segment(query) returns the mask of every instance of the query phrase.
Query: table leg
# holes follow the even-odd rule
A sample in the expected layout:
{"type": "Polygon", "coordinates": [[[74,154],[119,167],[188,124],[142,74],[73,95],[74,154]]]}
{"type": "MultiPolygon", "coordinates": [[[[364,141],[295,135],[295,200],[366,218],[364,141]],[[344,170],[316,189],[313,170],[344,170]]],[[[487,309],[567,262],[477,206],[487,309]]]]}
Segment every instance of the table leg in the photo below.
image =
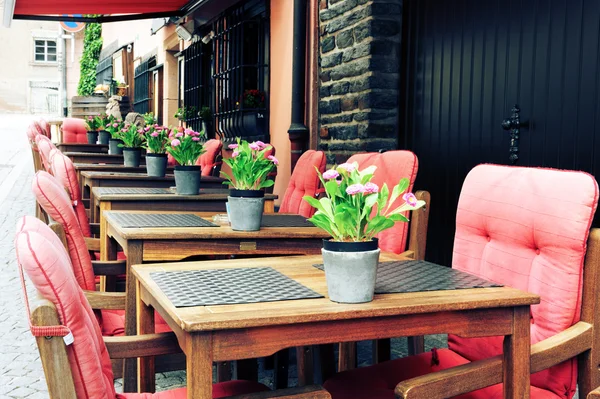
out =
{"type": "Polygon", "coordinates": [[[212,399],[212,365],[213,361],[212,342],[212,336],[207,334],[191,334],[186,341],[186,358],[187,380],[187,399],[212,399]]]}
{"type": "MultiPolygon", "coordinates": [[[[138,240],[127,240],[127,248],[125,248],[127,258],[126,265],[126,290],[125,313],[125,335],[136,335],[136,283],[137,281],[131,272],[131,266],[135,264],[142,264],[142,241],[138,240]]],[[[123,388],[124,392],[134,392],[137,386],[137,359],[124,359],[123,384],[123,388]]]]}
{"type": "Polygon", "coordinates": [[[357,346],[356,342],[344,342],[339,344],[338,363],[338,368],[339,372],[356,368],[357,364],[357,346]]]}
{"type": "MultiPolygon", "coordinates": [[[[105,261],[108,260],[117,260],[117,245],[115,241],[109,237],[107,233],[108,229],[106,220],[100,217],[100,252],[101,260],[105,261]]],[[[101,276],[100,281],[100,291],[116,291],[116,276],[101,276]]],[[[103,211],[110,210],[110,202],[101,203],[100,214],[101,216],[103,211]]]]}
{"type": "Polygon", "coordinates": [[[531,352],[530,335],[530,310],[529,306],[514,307],[513,320],[513,334],[504,337],[503,386],[505,399],[528,399],[530,396],[530,356],[531,352]]]}
{"type": "MultiPolygon", "coordinates": [[[[143,302],[141,292],[142,288],[139,282],[136,282],[137,292],[136,298],[137,302],[137,330],[139,335],[150,334],[154,333],[155,331],[154,309],[143,302]]],[[[155,393],[155,358],[151,356],[149,357],[143,357],[139,358],[138,369],[138,392],[155,393]]]]}
{"type": "Polygon", "coordinates": [[[264,203],[264,208],[263,212],[266,213],[275,213],[274,202],[273,200],[266,200],[264,203]]]}

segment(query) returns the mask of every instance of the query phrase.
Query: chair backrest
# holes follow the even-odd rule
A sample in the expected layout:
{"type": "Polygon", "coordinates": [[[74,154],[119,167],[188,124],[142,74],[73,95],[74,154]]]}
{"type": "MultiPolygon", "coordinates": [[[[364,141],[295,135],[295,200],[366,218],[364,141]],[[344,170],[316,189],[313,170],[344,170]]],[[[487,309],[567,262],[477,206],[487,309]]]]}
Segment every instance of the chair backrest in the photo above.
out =
{"type": "Polygon", "coordinates": [[[44,168],[47,172],[51,173],[51,167],[50,152],[55,149],[57,149],[55,145],[51,141],[47,136],[41,135],[37,135],[35,139],[37,148],[44,168]]]}
{"type": "Polygon", "coordinates": [[[32,184],[32,188],[37,201],[50,217],[53,220],[60,224],[64,229],[69,253],[73,267],[73,272],[77,281],[83,289],[93,291],[95,290],[95,277],[90,257],[84,237],[70,199],[65,189],[59,181],[51,175],[43,171],[39,171],[34,177],[32,184]]]}
{"type": "MultiPolygon", "coordinates": [[[[592,176],[583,172],[493,165],[481,165],[474,168],[465,179],[459,199],[456,221],[456,233],[453,252],[453,267],[498,283],[540,295],[541,303],[531,307],[531,340],[533,345],[564,330],[580,320],[582,300],[582,278],[587,239],[598,201],[598,185],[592,176]]],[[[577,371],[576,358],[532,375],[532,385],[551,391],[563,398],[572,397],[575,391],[577,371]]],[[[449,336],[449,347],[471,361],[502,353],[502,337],[467,339],[449,336]]]]}
{"type": "Polygon", "coordinates": [[[70,197],[71,203],[74,209],[80,227],[82,232],[85,237],[91,237],[91,231],[88,218],[81,196],[81,192],[75,168],[70,158],[66,156],[57,150],[51,153],[51,162],[52,174],[65,189],[70,197]]]}
{"type": "Polygon", "coordinates": [[[83,119],[75,118],[65,118],[65,119],[62,125],[62,139],[64,143],[87,143],[87,127],[85,122],[83,119]]]}
{"type": "Polygon", "coordinates": [[[222,164],[222,157],[221,153],[222,151],[223,145],[221,141],[216,139],[210,139],[204,144],[204,148],[206,152],[200,156],[196,164],[197,165],[201,166],[201,176],[218,176],[221,164],[222,164]]]}
{"type": "Polygon", "coordinates": [[[41,118],[40,118],[38,122],[43,131],[42,135],[43,134],[50,139],[51,139],[51,129],[50,125],[45,119],[41,118]]]}
{"type": "MultiPolygon", "coordinates": [[[[37,226],[33,229],[22,228],[28,222],[21,222],[21,229],[16,235],[15,244],[18,263],[29,277],[37,291],[54,305],[62,326],[66,326],[73,336],[73,343],[66,347],[67,354],[77,398],[96,399],[112,399],[116,397],[113,382],[111,362],[95,316],[81,288],[78,284],[73,274],[68,255],[59,240],[51,238],[52,231],[46,226],[37,226]]],[[[59,374],[61,370],[51,370],[55,374],[59,374]]]]}
{"type": "MultiPolygon", "coordinates": [[[[348,163],[357,162],[360,170],[373,165],[377,167],[373,177],[372,182],[381,187],[385,182],[391,193],[392,188],[403,178],[408,178],[410,182],[408,191],[412,191],[418,170],[418,160],[415,154],[409,151],[401,150],[378,153],[361,153],[353,155],[348,159],[348,163]]],[[[396,223],[393,227],[384,231],[377,235],[380,249],[387,252],[400,253],[406,250],[409,227],[408,223],[396,223]]],[[[401,197],[394,204],[398,206],[403,202],[401,197]]],[[[407,212],[404,216],[409,216],[407,212]]]]}
{"type": "Polygon", "coordinates": [[[311,217],[314,213],[315,209],[302,199],[305,195],[316,196],[318,190],[321,185],[317,170],[321,173],[325,172],[326,162],[325,152],[312,150],[308,150],[301,155],[296,164],[292,173],[289,183],[282,200],[280,207],[279,212],[297,213],[307,218],[311,217]]]}

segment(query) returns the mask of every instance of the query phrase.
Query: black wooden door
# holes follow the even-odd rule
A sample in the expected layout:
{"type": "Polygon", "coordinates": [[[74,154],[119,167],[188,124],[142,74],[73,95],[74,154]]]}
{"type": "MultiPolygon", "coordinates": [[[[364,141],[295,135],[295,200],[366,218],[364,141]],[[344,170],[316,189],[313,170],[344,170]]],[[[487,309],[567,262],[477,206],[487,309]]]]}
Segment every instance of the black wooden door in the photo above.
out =
{"type": "Polygon", "coordinates": [[[501,128],[501,121],[510,115],[510,110],[516,102],[521,107],[521,121],[529,121],[529,128],[521,130],[519,165],[583,170],[596,175],[600,170],[600,137],[595,137],[600,128],[600,62],[600,0],[404,0],[403,57],[405,63],[401,68],[401,92],[400,143],[417,153],[420,165],[415,188],[429,190],[432,195],[431,213],[427,246],[427,259],[450,265],[454,233],[456,207],[462,183],[469,170],[479,163],[509,164],[509,134],[501,128]]]}

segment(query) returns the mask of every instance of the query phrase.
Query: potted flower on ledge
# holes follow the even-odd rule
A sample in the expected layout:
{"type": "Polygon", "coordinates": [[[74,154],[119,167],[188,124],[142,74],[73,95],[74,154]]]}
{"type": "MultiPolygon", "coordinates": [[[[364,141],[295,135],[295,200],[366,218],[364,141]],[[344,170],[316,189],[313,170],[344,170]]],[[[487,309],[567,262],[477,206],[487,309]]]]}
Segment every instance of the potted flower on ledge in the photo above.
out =
{"type": "Polygon", "coordinates": [[[147,176],[164,177],[166,173],[167,161],[167,154],[166,154],[168,142],[168,129],[155,123],[154,125],[148,125],[144,128],[144,132],[146,141],[145,148],[147,149],[146,160],[147,176]]]}
{"type": "Polygon", "coordinates": [[[111,137],[108,142],[109,146],[109,154],[114,155],[118,154],[122,154],[122,149],[119,145],[123,143],[121,139],[121,135],[124,125],[122,121],[110,116],[107,121],[107,123],[105,126],[105,130],[109,133],[111,137]]]}
{"type": "Polygon", "coordinates": [[[309,221],[328,232],[333,237],[323,241],[322,253],[329,297],[333,302],[348,303],[370,302],[373,298],[380,250],[376,236],[380,232],[394,226],[395,222],[408,222],[403,213],[425,206],[425,202],[417,200],[413,193],[404,193],[409,186],[409,179],[403,178],[390,192],[386,184],[380,187],[370,181],[377,167],[371,166],[359,172],[357,163],[344,163],[319,175],[327,196],[318,200],[310,196],[302,198],[317,210],[309,221]],[[402,197],[400,206],[393,205],[402,197]]]}
{"type": "Polygon", "coordinates": [[[98,130],[100,126],[100,119],[96,116],[90,116],[92,115],[88,116],[86,121],[87,129],[87,140],[88,144],[96,144],[98,139],[98,130]]]}
{"type": "Polygon", "coordinates": [[[196,195],[199,193],[201,178],[201,171],[200,166],[196,165],[197,160],[205,151],[203,144],[201,140],[205,132],[196,132],[191,129],[185,129],[178,127],[170,132],[168,137],[170,141],[165,150],[172,155],[179,165],[175,165],[175,181],[177,194],[184,195],[196,195]]]}
{"type": "Polygon", "coordinates": [[[274,181],[267,178],[269,174],[278,164],[278,160],[272,155],[266,156],[272,147],[260,141],[249,143],[238,138],[236,144],[230,144],[229,148],[233,150],[232,156],[224,161],[231,169],[231,176],[224,172],[220,173],[225,179],[224,184],[229,184],[232,188],[228,197],[228,213],[232,230],[249,231],[256,231],[260,229],[264,205],[264,188],[273,186],[274,181]]]}
{"type": "Polygon", "coordinates": [[[105,124],[106,126],[108,116],[105,114],[101,114],[96,117],[96,118],[98,125],[98,140],[99,144],[104,145],[108,145],[111,134],[107,131],[105,129],[105,124]]]}
{"type": "Polygon", "coordinates": [[[123,148],[124,164],[126,166],[135,167],[139,167],[141,159],[141,152],[145,139],[144,130],[139,128],[134,124],[126,124],[124,128],[121,131],[121,139],[124,143],[118,145],[123,148]]]}

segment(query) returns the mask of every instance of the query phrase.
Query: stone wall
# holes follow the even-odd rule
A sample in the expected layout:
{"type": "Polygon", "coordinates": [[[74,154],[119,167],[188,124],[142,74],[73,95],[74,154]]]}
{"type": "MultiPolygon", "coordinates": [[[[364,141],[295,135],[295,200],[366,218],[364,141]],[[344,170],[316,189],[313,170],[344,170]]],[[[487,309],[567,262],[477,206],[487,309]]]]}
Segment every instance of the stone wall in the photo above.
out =
{"type": "Polygon", "coordinates": [[[320,92],[319,111],[320,133],[319,148],[326,151],[329,164],[344,162],[353,152],[372,151],[394,149],[398,147],[398,120],[400,53],[400,44],[402,21],[402,0],[320,0],[320,92]]]}

